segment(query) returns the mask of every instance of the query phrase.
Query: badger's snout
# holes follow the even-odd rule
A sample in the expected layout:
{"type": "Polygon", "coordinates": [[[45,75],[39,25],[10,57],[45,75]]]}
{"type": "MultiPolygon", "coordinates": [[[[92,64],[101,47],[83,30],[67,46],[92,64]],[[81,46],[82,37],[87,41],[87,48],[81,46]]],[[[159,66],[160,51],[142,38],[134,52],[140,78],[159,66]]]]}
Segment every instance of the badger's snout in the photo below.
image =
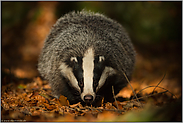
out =
{"type": "Polygon", "coordinates": [[[92,90],[89,94],[89,92],[85,93],[83,93],[85,92],[81,93],[81,99],[87,104],[92,104],[90,103],[94,102],[96,95],[92,90]]]}
{"type": "Polygon", "coordinates": [[[94,102],[95,98],[95,94],[93,93],[89,94],[89,93],[86,94],[82,93],[81,95],[81,99],[87,104],[92,104],[90,103],[94,102]]]}
{"type": "Polygon", "coordinates": [[[89,104],[93,102],[93,98],[95,98],[91,95],[85,95],[84,98],[85,103],[89,104]]]}

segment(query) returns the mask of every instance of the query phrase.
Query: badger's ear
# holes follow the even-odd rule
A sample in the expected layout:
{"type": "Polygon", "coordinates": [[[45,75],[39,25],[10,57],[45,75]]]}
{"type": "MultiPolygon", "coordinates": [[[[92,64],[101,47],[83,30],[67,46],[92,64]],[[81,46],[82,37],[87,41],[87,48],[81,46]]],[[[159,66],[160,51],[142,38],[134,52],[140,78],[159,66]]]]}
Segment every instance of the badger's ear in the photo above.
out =
{"type": "Polygon", "coordinates": [[[105,57],[103,56],[99,56],[99,62],[103,62],[105,59],[105,57]]]}
{"type": "Polygon", "coordinates": [[[72,62],[78,62],[76,57],[71,57],[70,60],[72,62]]]}

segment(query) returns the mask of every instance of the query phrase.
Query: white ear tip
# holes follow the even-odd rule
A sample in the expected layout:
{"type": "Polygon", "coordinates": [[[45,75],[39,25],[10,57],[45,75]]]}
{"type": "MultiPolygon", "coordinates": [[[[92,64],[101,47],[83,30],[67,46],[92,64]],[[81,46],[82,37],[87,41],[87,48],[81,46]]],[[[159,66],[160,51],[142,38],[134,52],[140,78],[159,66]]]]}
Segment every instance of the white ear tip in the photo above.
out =
{"type": "Polygon", "coordinates": [[[101,62],[105,60],[104,56],[99,56],[99,62],[101,62]]]}
{"type": "Polygon", "coordinates": [[[72,57],[71,56],[70,61],[73,61],[78,62],[76,57],[72,57]]]}

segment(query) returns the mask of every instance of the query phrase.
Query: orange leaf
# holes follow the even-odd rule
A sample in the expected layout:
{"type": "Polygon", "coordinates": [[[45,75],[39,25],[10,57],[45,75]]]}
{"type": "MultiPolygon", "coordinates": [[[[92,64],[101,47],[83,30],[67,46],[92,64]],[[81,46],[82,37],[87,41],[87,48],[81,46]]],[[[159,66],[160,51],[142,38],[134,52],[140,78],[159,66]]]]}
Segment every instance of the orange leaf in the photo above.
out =
{"type": "Polygon", "coordinates": [[[69,106],[69,102],[65,96],[61,95],[59,98],[59,101],[62,106],[69,106]]]}

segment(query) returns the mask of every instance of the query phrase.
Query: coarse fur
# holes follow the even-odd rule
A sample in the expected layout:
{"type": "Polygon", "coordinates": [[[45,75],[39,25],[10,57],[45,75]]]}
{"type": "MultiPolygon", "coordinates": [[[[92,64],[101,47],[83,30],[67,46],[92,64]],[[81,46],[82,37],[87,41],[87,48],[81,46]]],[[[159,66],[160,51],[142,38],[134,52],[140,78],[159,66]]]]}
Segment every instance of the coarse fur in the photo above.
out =
{"type": "MultiPolygon", "coordinates": [[[[93,53],[92,59],[94,57],[93,61],[96,62],[96,58],[98,61],[92,70],[95,72],[102,71],[98,74],[94,74],[94,80],[98,80],[92,82],[93,87],[94,97],[92,104],[94,105],[98,105],[98,102],[104,97],[105,101],[113,101],[112,86],[114,86],[114,91],[115,95],[118,94],[121,89],[127,85],[127,81],[124,75],[124,72],[130,81],[132,72],[134,68],[135,58],[135,52],[133,46],[129,37],[124,28],[120,24],[113,20],[101,14],[97,13],[90,12],[83,10],[79,12],[71,12],[67,14],[60,18],[52,28],[44,44],[39,60],[38,65],[38,69],[40,73],[44,78],[48,80],[51,86],[53,94],[58,98],[61,94],[67,97],[70,103],[73,104],[78,102],[82,102],[82,104],[85,104],[82,94],[84,86],[82,82],[86,77],[85,72],[78,72],[82,70],[82,61],[88,52],[93,53]],[[74,76],[83,76],[78,78],[74,76]],[[73,63],[77,63],[75,67],[73,63]],[[75,75],[81,73],[83,75],[75,75]]],[[[87,81],[93,81],[88,79],[87,81]]],[[[85,67],[87,67],[85,63],[85,67]]]]}

